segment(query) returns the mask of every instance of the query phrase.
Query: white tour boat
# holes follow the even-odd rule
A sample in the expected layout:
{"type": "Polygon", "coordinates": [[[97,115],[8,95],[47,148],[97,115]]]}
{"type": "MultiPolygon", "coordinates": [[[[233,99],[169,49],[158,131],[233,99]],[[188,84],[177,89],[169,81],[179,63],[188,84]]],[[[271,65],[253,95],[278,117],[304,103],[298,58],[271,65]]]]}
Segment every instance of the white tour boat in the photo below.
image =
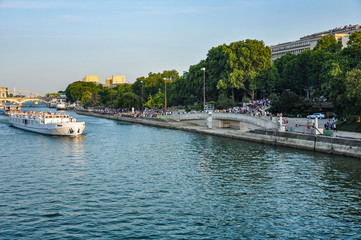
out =
{"type": "Polygon", "coordinates": [[[5,106],[4,113],[7,117],[8,116],[12,114],[19,113],[21,112],[21,107],[17,105],[7,105],[9,106],[5,106]]]}
{"type": "Polygon", "coordinates": [[[57,110],[66,110],[67,108],[66,103],[64,102],[59,102],[56,106],[57,110]]]}
{"type": "Polygon", "coordinates": [[[83,133],[85,126],[85,122],[77,122],[76,119],[64,113],[47,113],[41,112],[37,113],[34,111],[27,112],[17,113],[9,115],[9,121],[12,126],[26,130],[49,135],[68,136],[75,136],[80,135],[83,133]]]}

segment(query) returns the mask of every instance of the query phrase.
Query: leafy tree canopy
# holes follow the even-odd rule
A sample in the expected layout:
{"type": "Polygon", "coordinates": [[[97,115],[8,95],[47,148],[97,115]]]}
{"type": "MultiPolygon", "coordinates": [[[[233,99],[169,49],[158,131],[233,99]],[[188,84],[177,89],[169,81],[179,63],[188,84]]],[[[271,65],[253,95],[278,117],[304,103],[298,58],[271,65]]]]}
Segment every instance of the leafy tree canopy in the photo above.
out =
{"type": "Polygon", "coordinates": [[[337,41],[334,35],[324,35],[326,36],[322,36],[318,41],[314,49],[315,50],[324,50],[333,53],[339,52],[342,48],[342,43],[337,41]]]}

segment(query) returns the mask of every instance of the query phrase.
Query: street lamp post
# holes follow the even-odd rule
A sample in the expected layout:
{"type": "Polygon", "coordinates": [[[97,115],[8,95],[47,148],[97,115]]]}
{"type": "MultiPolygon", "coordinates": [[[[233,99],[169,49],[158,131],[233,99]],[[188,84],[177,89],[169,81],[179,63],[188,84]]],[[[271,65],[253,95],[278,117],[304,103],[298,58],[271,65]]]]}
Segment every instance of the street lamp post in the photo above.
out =
{"type": "Polygon", "coordinates": [[[111,101],[111,105],[112,103],[112,90],[113,84],[113,80],[111,80],[110,83],[110,87],[111,101]]]}
{"type": "Polygon", "coordinates": [[[166,78],[164,78],[165,86],[165,112],[167,108],[167,91],[166,82],[166,78]]]}
{"type": "Polygon", "coordinates": [[[144,98],[143,94],[144,96],[143,91],[143,81],[141,81],[142,88],[141,92],[142,90],[142,100],[141,98],[142,102],[142,112],[144,108],[143,105],[143,98],[144,98]]]}
{"type": "Polygon", "coordinates": [[[205,95],[205,72],[206,68],[205,69],[204,67],[200,69],[203,71],[203,97],[204,109],[204,113],[205,111],[205,102],[206,102],[205,98],[206,100],[205,95]]]}

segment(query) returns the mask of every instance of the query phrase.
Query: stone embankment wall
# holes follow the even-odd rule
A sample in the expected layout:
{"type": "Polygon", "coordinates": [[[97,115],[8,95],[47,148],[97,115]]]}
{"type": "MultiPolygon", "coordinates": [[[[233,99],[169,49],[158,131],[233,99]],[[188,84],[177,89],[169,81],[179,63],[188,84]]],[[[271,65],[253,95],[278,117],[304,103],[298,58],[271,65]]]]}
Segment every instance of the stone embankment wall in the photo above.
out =
{"type": "Polygon", "coordinates": [[[258,129],[251,132],[263,135],[261,142],[271,144],[290,147],[301,149],[309,150],[317,152],[321,152],[339,155],[351,156],[354,157],[361,158],[361,141],[356,139],[343,138],[326,136],[320,135],[316,135],[297,133],[281,132],[258,129]]]}
{"type": "Polygon", "coordinates": [[[162,118],[158,119],[157,118],[147,119],[134,118],[127,116],[104,114],[86,111],[80,111],[75,111],[79,114],[116,120],[136,123],[158,127],[174,129],[200,133],[231,138],[261,143],[307,150],[332,154],[348,156],[357,158],[361,158],[361,140],[335,137],[297,133],[283,132],[279,132],[274,130],[258,129],[247,132],[238,131],[233,129],[224,129],[216,128],[208,129],[207,127],[179,122],[169,122],[162,118]]]}

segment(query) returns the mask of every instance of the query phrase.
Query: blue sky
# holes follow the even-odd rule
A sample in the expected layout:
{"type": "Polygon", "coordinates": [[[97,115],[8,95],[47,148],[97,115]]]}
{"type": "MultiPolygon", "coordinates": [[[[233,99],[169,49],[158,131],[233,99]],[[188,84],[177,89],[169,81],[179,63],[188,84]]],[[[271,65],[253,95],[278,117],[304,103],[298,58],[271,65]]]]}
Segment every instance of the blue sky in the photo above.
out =
{"type": "Polygon", "coordinates": [[[263,40],[267,45],[296,40],[305,35],[349,24],[361,24],[361,0],[322,0],[316,1],[270,0],[124,0],[0,0],[0,86],[32,91],[40,93],[56,92],[64,89],[71,83],[81,79],[86,75],[99,75],[101,82],[105,83],[105,78],[114,75],[125,74],[128,82],[134,82],[138,77],[145,76],[150,72],[157,72],[174,69],[181,74],[194,64],[205,58],[209,49],[222,44],[247,39],[263,40]]]}

